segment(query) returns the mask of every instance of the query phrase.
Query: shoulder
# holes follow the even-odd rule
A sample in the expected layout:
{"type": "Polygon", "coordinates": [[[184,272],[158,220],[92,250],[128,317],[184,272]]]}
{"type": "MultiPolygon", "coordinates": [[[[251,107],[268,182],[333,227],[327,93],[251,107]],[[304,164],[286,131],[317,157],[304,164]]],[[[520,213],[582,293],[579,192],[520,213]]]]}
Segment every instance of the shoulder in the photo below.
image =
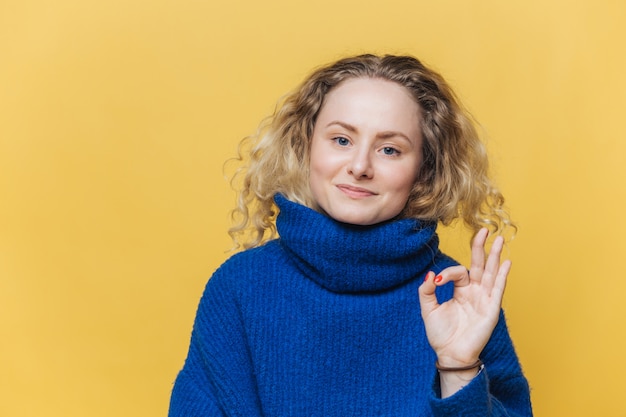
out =
{"type": "Polygon", "coordinates": [[[221,291],[226,290],[237,291],[260,279],[270,271],[274,271],[280,269],[287,261],[284,254],[277,240],[272,240],[261,246],[253,248],[234,254],[223,263],[217,269],[210,278],[207,284],[207,290],[214,288],[221,291]]]}
{"type": "Polygon", "coordinates": [[[266,280],[282,261],[283,256],[277,242],[271,241],[262,246],[250,249],[233,255],[217,268],[206,284],[199,303],[197,314],[197,320],[202,317],[204,321],[210,321],[218,317],[224,317],[230,315],[236,315],[244,299],[248,298],[250,294],[254,294],[259,284],[266,280]]]}
{"type": "Polygon", "coordinates": [[[229,258],[216,270],[215,274],[229,274],[235,272],[238,274],[259,268],[261,266],[284,262],[283,258],[283,254],[277,239],[268,242],[261,246],[256,247],[234,254],[229,258]]]}

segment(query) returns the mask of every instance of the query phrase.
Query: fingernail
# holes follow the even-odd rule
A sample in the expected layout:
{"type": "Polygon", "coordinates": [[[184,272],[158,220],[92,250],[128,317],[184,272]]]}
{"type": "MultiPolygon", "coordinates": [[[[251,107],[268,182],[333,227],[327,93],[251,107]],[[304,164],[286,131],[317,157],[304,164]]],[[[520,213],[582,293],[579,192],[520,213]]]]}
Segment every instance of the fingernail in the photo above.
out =
{"type": "Polygon", "coordinates": [[[427,282],[433,273],[430,270],[426,275],[424,281],[425,282],[427,282]]]}
{"type": "Polygon", "coordinates": [[[443,277],[441,275],[437,275],[434,280],[435,283],[438,283],[442,281],[443,277]]]}

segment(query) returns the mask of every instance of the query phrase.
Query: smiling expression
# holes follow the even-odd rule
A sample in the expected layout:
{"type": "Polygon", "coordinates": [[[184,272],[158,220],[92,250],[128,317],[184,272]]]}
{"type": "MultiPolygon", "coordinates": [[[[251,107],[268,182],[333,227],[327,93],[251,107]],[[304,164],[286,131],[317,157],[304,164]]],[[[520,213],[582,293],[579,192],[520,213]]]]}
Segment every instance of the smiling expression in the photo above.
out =
{"type": "Polygon", "coordinates": [[[354,78],[342,82],[327,94],[317,118],[312,137],[310,159],[310,186],[314,200],[323,212],[338,221],[359,225],[371,225],[394,218],[404,209],[417,176],[422,160],[422,142],[420,126],[420,109],[405,87],[387,80],[367,78],[354,78]]]}

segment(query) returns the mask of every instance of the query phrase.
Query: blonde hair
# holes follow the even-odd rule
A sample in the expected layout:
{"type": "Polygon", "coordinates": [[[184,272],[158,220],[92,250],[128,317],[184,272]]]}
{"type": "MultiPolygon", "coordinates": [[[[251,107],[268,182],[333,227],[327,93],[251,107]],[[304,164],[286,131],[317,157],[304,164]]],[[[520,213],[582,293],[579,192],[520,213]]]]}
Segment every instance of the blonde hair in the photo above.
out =
{"type": "Polygon", "coordinates": [[[459,217],[475,233],[482,227],[488,227],[494,232],[509,226],[516,229],[503,206],[504,198],[488,177],[488,161],[485,147],[481,141],[470,115],[461,105],[452,90],[440,75],[411,56],[377,56],[368,54],[345,58],[315,71],[295,90],[283,98],[278,104],[275,113],[262,123],[256,135],[244,139],[240,145],[238,161],[244,161],[244,154],[249,154],[246,163],[233,175],[233,184],[240,180],[237,205],[232,214],[235,224],[229,231],[237,247],[249,248],[257,246],[277,235],[274,222],[277,211],[273,198],[279,192],[290,200],[313,208],[317,207],[309,189],[309,156],[311,139],[317,116],[328,92],[345,80],[355,78],[378,78],[398,83],[408,90],[420,107],[423,144],[423,163],[407,203],[399,217],[440,222],[448,226],[459,217]]]}

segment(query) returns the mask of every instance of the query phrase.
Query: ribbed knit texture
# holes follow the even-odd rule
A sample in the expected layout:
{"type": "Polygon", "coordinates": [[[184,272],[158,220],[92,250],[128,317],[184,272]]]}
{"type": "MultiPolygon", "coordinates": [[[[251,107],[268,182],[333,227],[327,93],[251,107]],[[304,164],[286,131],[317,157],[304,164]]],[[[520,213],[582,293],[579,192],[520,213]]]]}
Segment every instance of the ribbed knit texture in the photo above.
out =
{"type": "MultiPolygon", "coordinates": [[[[187,360],[176,381],[171,400],[169,416],[399,416],[531,416],[528,386],[523,376],[502,316],[482,356],[486,369],[463,389],[449,399],[439,399],[435,355],[428,343],[421,316],[417,291],[427,271],[439,272],[455,262],[439,252],[435,224],[403,220],[365,227],[342,224],[310,209],[276,196],[280,212],[277,223],[280,238],[262,246],[233,256],[218,269],[208,283],[198,309],[187,360]]],[[[438,297],[442,302],[452,296],[452,286],[448,285],[438,289],[438,297]]]]}

